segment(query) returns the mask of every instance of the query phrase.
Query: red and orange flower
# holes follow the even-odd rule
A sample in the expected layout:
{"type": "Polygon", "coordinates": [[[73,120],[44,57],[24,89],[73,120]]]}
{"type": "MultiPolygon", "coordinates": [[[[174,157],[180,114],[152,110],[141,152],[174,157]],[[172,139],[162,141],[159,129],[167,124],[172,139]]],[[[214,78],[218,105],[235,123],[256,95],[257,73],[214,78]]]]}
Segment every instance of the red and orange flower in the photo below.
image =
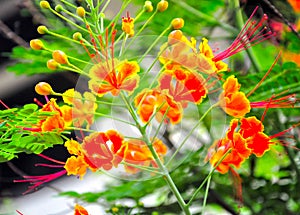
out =
{"type": "Polygon", "coordinates": [[[138,86],[139,79],[139,75],[137,74],[140,70],[139,65],[134,61],[129,61],[125,60],[120,62],[116,59],[112,59],[105,62],[96,64],[91,68],[89,72],[91,79],[89,82],[89,87],[93,93],[100,97],[110,92],[113,96],[117,96],[122,89],[126,91],[131,92],[138,86]]]}

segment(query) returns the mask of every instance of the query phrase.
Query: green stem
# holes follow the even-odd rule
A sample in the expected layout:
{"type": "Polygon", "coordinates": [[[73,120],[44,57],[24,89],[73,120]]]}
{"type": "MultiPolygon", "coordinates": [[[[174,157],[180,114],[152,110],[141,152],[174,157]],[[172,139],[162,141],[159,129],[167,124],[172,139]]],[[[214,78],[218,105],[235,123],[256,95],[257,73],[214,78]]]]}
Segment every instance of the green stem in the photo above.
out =
{"type": "Polygon", "coordinates": [[[219,105],[219,103],[216,103],[213,105],[208,109],[207,110],[202,116],[196,124],[186,136],[185,138],[176,150],[172,156],[166,164],[166,166],[169,166],[173,160],[179,152],[184,145],[185,143],[189,138],[195,130],[202,122],[202,121],[207,115],[211,110],[219,105]]]}
{"type": "Polygon", "coordinates": [[[136,168],[147,171],[148,172],[157,174],[162,175],[162,173],[158,171],[157,170],[157,169],[149,167],[138,165],[130,163],[123,161],[122,160],[121,164],[134,167],[135,168],[136,168]]]}
{"type": "Polygon", "coordinates": [[[53,9],[51,8],[49,8],[50,11],[57,16],[64,20],[71,25],[72,25],[79,29],[88,33],[89,33],[89,31],[82,27],[78,25],[69,19],[59,13],[53,9]]]}
{"type": "Polygon", "coordinates": [[[163,177],[169,186],[171,190],[175,196],[179,205],[186,215],[190,215],[191,214],[189,208],[190,207],[187,207],[185,202],[179,191],[176,186],[167,169],[162,162],[159,157],[159,156],[153,146],[147,135],[145,127],[140,124],[137,116],[132,106],[125,95],[121,93],[123,99],[128,108],[129,112],[134,120],[136,124],[136,126],[139,130],[142,136],[143,140],[146,144],[151,152],[153,157],[163,176],[163,177]]]}
{"type": "MultiPolygon", "coordinates": [[[[236,13],[236,20],[238,28],[241,29],[243,28],[244,24],[243,16],[242,11],[240,7],[240,1],[238,0],[234,0],[233,4],[234,4],[233,8],[236,13]]],[[[254,69],[257,73],[261,71],[261,67],[256,56],[255,55],[252,48],[250,47],[246,49],[246,52],[254,68],[254,69]]]]}
{"type": "Polygon", "coordinates": [[[210,179],[215,170],[218,166],[225,158],[231,151],[231,149],[229,149],[221,158],[217,163],[211,170],[207,176],[203,181],[201,184],[193,194],[189,201],[189,202],[185,205],[190,206],[201,190],[205,183],[209,180],[210,180],[209,177],[210,179]]]}
{"type": "Polygon", "coordinates": [[[238,33],[236,29],[229,25],[221,21],[217,20],[217,19],[202,12],[194,8],[188,4],[187,5],[186,1],[185,1],[169,0],[175,4],[179,5],[183,10],[187,11],[192,14],[198,17],[202,20],[204,20],[208,22],[209,23],[214,24],[228,31],[236,34],[237,33],[238,33]]]}
{"type": "Polygon", "coordinates": [[[201,214],[204,215],[205,208],[207,200],[209,190],[211,178],[212,178],[212,174],[208,176],[206,188],[205,192],[202,206],[202,210],[201,214]]]}
{"type": "Polygon", "coordinates": [[[162,37],[165,33],[171,29],[171,25],[169,25],[155,40],[146,51],[143,55],[138,61],[139,64],[147,55],[157,43],[162,37]]]}

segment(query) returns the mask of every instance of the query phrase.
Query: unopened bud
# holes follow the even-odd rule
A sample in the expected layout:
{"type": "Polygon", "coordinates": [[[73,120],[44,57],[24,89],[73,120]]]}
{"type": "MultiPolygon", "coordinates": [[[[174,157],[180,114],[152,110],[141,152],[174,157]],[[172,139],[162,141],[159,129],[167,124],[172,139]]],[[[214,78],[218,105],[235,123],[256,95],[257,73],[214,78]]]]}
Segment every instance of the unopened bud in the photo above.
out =
{"type": "Polygon", "coordinates": [[[60,12],[63,10],[63,6],[61,5],[56,5],[55,7],[55,11],[60,12]]]}
{"type": "Polygon", "coordinates": [[[184,25],[184,20],[181,18],[176,18],[172,20],[171,24],[174,29],[181,29],[184,25]]]}
{"type": "Polygon", "coordinates": [[[73,35],[73,39],[78,41],[82,40],[82,34],[79,32],[75,32],[73,35]]]}
{"type": "Polygon", "coordinates": [[[53,50],[52,56],[55,61],[60,64],[68,64],[68,58],[67,56],[64,52],[59,50],[55,50],[54,52],[53,50]]]}
{"type": "Polygon", "coordinates": [[[79,8],[78,6],[76,12],[78,16],[83,17],[81,18],[85,17],[85,9],[84,8],[80,6],[79,8]]]}
{"type": "Polygon", "coordinates": [[[53,59],[51,59],[47,61],[47,68],[51,70],[55,70],[59,68],[60,64],[53,59]]]}
{"type": "Polygon", "coordinates": [[[168,39],[168,43],[170,44],[174,44],[180,41],[183,35],[182,31],[180,30],[174,30],[169,34],[168,39]]]}
{"type": "Polygon", "coordinates": [[[53,94],[54,91],[53,91],[51,86],[49,86],[51,85],[45,82],[38,82],[40,83],[36,84],[35,89],[36,93],[38,93],[40,95],[49,95],[53,94]]]}
{"type": "Polygon", "coordinates": [[[43,26],[40,26],[37,28],[37,32],[40,34],[46,34],[48,32],[48,28],[47,27],[42,25],[43,26]]]}
{"type": "Polygon", "coordinates": [[[152,2],[150,1],[145,1],[144,8],[145,11],[148,12],[152,12],[153,10],[152,2]]]}
{"type": "Polygon", "coordinates": [[[168,2],[164,0],[161,0],[157,5],[157,7],[158,11],[162,12],[166,10],[168,7],[168,2]]]}
{"type": "Polygon", "coordinates": [[[49,9],[50,7],[50,5],[48,1],[41,1],[40,3],[40,7],[44,9],[49,9]]]}
{"type": "Polygon", "coordinates": [[[30,41],[30,47],[35,50],[42,50],[44,47],[43,42],[41,40],[37,39],[34,39],[30,41]]]}

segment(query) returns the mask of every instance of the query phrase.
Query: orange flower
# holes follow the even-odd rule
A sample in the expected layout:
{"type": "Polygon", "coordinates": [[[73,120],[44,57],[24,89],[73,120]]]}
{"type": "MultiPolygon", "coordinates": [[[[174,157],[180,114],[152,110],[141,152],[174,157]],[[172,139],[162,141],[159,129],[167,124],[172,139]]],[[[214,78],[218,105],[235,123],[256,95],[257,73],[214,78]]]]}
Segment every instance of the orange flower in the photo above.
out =
{"type": "Polygon", "coordinates": [[[294,11],[298,13],[300,12],[300,1],[298,0],[288,0],[289,4],[293,7],[294,11]]]}
{"type": "Polygon", "coordinates": [[[167,67],[167,68],[171,68],[172,66],[177,65],[183,66],[183,67],[192,69],[196,67],[196,57],[195,53],[196,49],[196,40],[192,37],[190,42],[185,36],[184,36],[180,30],[175,30],[170,33],[169,38],[169,42],[162,45],[161,49],[162,53],[159,57],[160,62],[168,66],[167,67]]]}
{"type": "Polygon", "coordinates": [[[134,18],[131,18],[129,15],[129,13],[127,13],[127,17],[123,17],[122,20],[122,30],[131,37],[134,35],[134,18]]]}
{"type": "Polygon", "coordinates": [[[255,117],[253,116],[254,117],[250,117],[241,119],[240,131],[239,131],[246,140],[247,138],[247,143],[248,147],[252,150],[252,153],[259,157],[261,157],[264,153],[270,149],[270,144],[272,144],[271,139],[270,137],[263,133],[264,129],[262,122],[255,117]]]}
{"type": "MultiPolygon", "coordinates": [[[[251,116],[253,117],[243,118],[240,121],[240,127],[238,131],[236,131],[238,124],[238,119],[233,119],[230,124],[230,127],[226,133],[226,137],[217,141],[209,148],[206,160],[209,160],[214,167],[226,153],[231,150],[226,156],[220,163],[216,169],[221,173],[227,173],[230,168],[230,164],[237,168],[239,168],[242,163],[246,159],[252,154],[254,154],[258,157],[261,157],[264,153],[270,149],[270,145],[274,143],[270,140],[274,137],[270,137],[263,133],[264,127],[261,121],[256,118],[257,117],[251,116]]],[[[275,137],[282,133],[282,132],[273,136],[275,137]]]]}
{"type": "Polygon", "coordinates": [[[237,79],[236,79],[233,75],[228,77],[223,85],[223,90],[224,90],[220,95],[219,97],[220,103],[221,108],[228,114],[235,117],[239,118],[250,112],[251,109],[249,101],[244,93],[239,91],[241,85],[239,84],[237,79]]]}
{"type": "Polygon", "coordinates": [[[122,161],[123,157],[123,149],[122,151],[123,143],[123,137],[114,130],[109,130],[105,132],[97,132],[90,135],[84,138],[82,146],[84,153],[89,164],[98,169],[102,168],[109,171],[112,167],[117,167],[120,162],[122,161]]]}
{"type": "Polygon", "coordinates": [[[54,131],[52,130],[62,131],[68,126],[71,124],[72,120],[71,111],[71,107],[65,105],[61,107],[58,106],[55,99],[52,98],[41,109],[40,111],[53,113],[53,115],[47,117],[47,118],[40,121],[37,126],[37,131],[54,131]]]}
{"type": "Polygon", "coordinates": [[[162,90],[167,90],[169,95],[173,97],[176,102],[181,102],[184,107],[186,102],[192,102],[198,104],[202,102],[202,99],[206,97],[207,91],[205,87],[205,80],[202,75],[194,73],[188,70],[176,66],[174,70],[165,70],[162,74],[159,79],[159,88],[162,90]],[[173,84],[173,77],[175,80],[175,87],[173,84]]]}
{"type": "Polygon", "coordinates": [[[251,153],[251,149],[248,148],[246,140],[238,133],[234,131],[237,126],[238,120],[234,119],[231,123],[230,127],[226,134],[226,137],[217,141],[209,148],[208,153],[206,160],[209,160],[214,167],[221,159],[227,152],[228,153],[225,157],[216,168],[221,174],[227,173],[231,165],[236,166],[234,167],[239,168],[242,163],[249,157],[251,153]],[[227,150],[231,150],[229,154],[227,150]]]}
{"type": "MultiPolygon", "coordinates": [[[[150,166],[152,163],[152,166],[157,167],[157,165],[147,145],[141,140],[136,139],[132,139],[125,142],[124,155],[124,161],[130,164],[145,166],[150,166]]],[[[167,150],[167,148],[163,143],[161,140],[157,139],[153,142],[153,146],[156,151],[156,152],[160,157],[166,154],[167,150]]],[[[135,174],[136,173],[140,171],[140,169],[129,165],[124,164],[124,169],[125,167],[126,172],[135,174]]]]}
{"type": "Polygon", "coordinates": [[[206,38],[202,38],[202,41],[199,46],[199,52],[197,56],[198,64],[198,68],[199,70],[210,74],[216,72],[227,71],[228,69],[228,65],[220,60],[216,61],[212,60],[214,59],[214,55],[212,50],[210,46],[208,45],[208,41],[206,38]]]}
{"type": "Polygon", "coordinates": [[[121,90],[132,92],[137,86],[139,81],[139,77],[137,74],[140,70],[139,65],[134,61],[128,61],[126,60],[119,62],[115,59],[111,60],[106,61],[108,62],[99,63],[95,65],[91,68],[89,72],[91,79],[89,82],[89,87],[91,91],[100,97],[109,92],[111,92],[112,95],[117,96],[121,90]]]}
{"type": "Polygon", "coordinates": [[[75,155],[68,158],[64,166],[65,170],[66,170],[68,175],[78,175],[82,179],[85,174],[86,174],[87,168],[92,169],[90,170],[94,171],[97,169],[89,163],[84,153],[81,145],[76,141],[71,139],[65,142],[65,146],[70,154],[75,155]]]}
{"type": "Polygon", "coordinates": [[[78,92],[73,89],[70,89],[63,93],[63,96],[64,102],[73,106],[72,111],[73,120],[73,124],[78,127],[80,127],[84,125],[84,123],[87,123],[87,128],[88,128],[93,124],[94,120],[94,113],[97,108],[96,100],[95,96],[91,93],[89,92],[85,92],[82,98],[82,95],[78,92]]]}
{"type": "Polygon", "coordinates": [[[182,117],[182,107],[180,103],[175,102],[173,98],[167,94],[162,91],[158,90],[154,90],[146,89],[143,91],[135,97],[135,105],[137,108],[137,112],[140,116],[142,121],[146,124],[150,119],[153,114],[155,114],[157,120],[160,121],[166,112],[166,116],[170,121],[173,124],[179,123],[182,117]]]}
{"type": "Polygon", "coordinates": [[[89,214],[85,208],[78,204],[76,204],[74,209],[75,211],[74,210],[74,215],[89,215],[89,214]]]}

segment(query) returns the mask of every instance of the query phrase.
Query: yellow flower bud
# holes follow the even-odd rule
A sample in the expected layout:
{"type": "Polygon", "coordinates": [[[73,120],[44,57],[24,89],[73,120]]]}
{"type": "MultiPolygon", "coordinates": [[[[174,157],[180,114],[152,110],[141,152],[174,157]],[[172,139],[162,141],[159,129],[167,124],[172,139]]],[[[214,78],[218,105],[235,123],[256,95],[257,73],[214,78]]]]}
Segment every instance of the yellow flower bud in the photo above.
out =
{"type": "Polygon", "coordinates": [[[63,10],[63,6],[61,5],[56,5],[55,7],[55,11],[60,12],[63,10]]]}
{"type": "Polygon", "coordinates": [[[152,2],[150,1],[145,1],[144,8],[145,11],[148,12],[152,12],[153,10],[152,2]]]}
{"type": "Polygon", "coordinates": [[[30,47],[35,50],[42,50],[44,47],[43,42],[41,40],[37,39],[34,39],[30,41],[30,47]]]}
{"type": "Polygon", "coordinates": [[[40,3],[40,7],[44,9],[49,9],[50,7],[50,5],[48,1],[41,1],[40,3]]]}
{"type": "Polygon", "coordinates": [[[43,26],[39,26],[37,29],[37,32],[40,34],[44,34],[48,33],[48,28],[47,27],[42,25],[43,26]]]}
{"type": "Polygon", "coordinates": [[[36,93],[38,93],[40,95],[49,95],[53,94],[54,91],[53,91],[51,86],[49,86],[51,85],[45,82],[38,82],[40,83],[36,84],[35,89],[36,93]]]}
{"type": "Polygon", "coordinates": [[[47,68],[51,70],[57,70],[55,69],[59,68],[60,64],[53,59],[51,59],[47,61],[47,68]]]}
{"type": "Polygon", "coordinates": [[[157,5],[157,7],[158,11],[162,12],[166,10],[168,7],[168,2],[164,0],[161,0],[157,5]]]}
{"type": "Polygon", "coordinates": [[[171,24],[174,29],[179,29],[183,27],[184,25],[184,20],[181,18],[176,18],[172,20],[171,24]]]}
{"type": "Polygon", "coordinates": [[[56,51],[53,51],[52,56],[55,61],[60,64],[68,64],[69,62],[68,63],[68,58],[66,54],[62,51],[58,50],[54,50],[56,51]]]}
{"type": "Polygon", "coordinates": [[[83,17],[81,18],[85,17],[85,9],[84,8],[80,6],[79,8],[78,6],[76,12],[78,16],[83,17]]]}
{"type": "Polygon", "coordinates": [[[168,43],[170,44],[174,44],[181,40],[181,39],[183,35],[182,31],[180,30],[174,30],[169,34],[168,39],[168,43]]]}
{"type": "Polygon", "coordinates": [[[73,39],[78,41],[82,40],[82,34],[79,32],[75,32],[73,35],[73,39]]]}
{"type": "Polygon", "coordinates": [[[112,207],[111,209],[113,213],[117,213],[119,210],[119,208],[117,207],[112,207]]]}

